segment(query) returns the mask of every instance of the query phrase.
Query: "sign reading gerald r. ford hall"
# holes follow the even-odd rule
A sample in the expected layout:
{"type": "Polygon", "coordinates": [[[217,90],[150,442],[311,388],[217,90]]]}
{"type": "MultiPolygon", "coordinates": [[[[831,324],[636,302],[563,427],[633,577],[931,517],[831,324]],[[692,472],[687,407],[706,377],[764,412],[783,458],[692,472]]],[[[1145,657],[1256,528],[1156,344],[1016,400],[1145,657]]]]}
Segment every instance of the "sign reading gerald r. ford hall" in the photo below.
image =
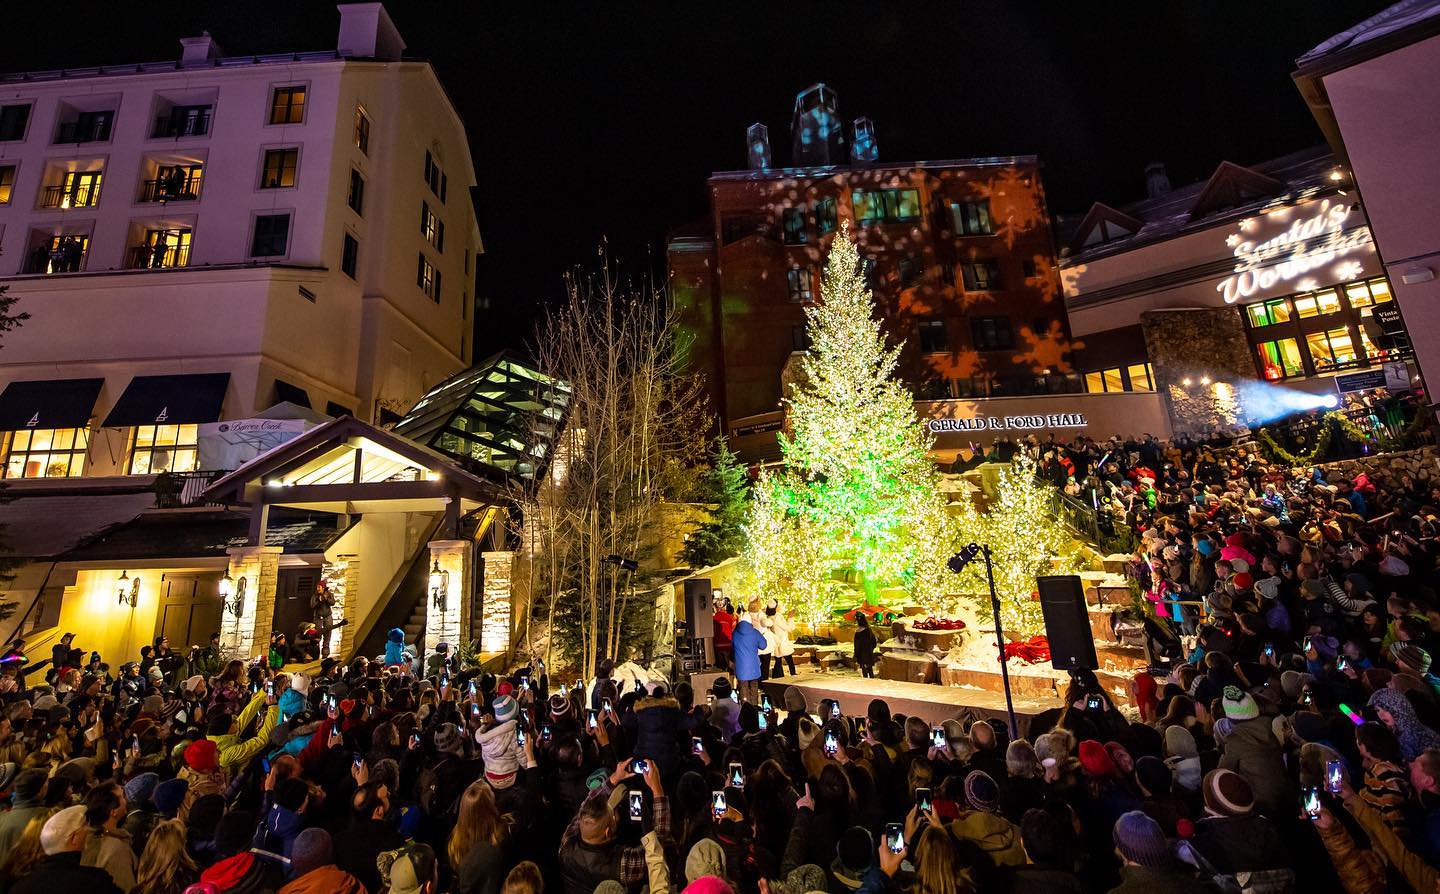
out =
{"type": "Polygon", "coordinates": [[[969,432],[991,430],[1029,430],[1063,428],[1082,428],[1088,425],[1085,414],[1073,413],[1054,414],[976,417],[972,418],[939,418],[925,420],[925,426],[931,433],[954,432],[969,432]]]}

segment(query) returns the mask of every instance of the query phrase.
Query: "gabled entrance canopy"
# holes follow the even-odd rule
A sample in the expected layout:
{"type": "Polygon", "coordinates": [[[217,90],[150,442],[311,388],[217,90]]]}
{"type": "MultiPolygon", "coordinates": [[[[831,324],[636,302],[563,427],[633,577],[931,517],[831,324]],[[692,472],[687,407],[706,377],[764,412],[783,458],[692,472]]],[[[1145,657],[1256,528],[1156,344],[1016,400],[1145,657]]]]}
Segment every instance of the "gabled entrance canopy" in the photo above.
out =
{"type": "Polygon", "coordinates": [[[270,505],[321,511],[345,515],[373,512],[445,512],[447,532],[453,537],[460,518],[477,509],[501,502],[497,485],[471,473],[443,455],[408,439],[347,416],[311,429],[261,455],[215,482],[204,493],[205,500],[251,506],[250,543],[261,544],[270,505]]]}

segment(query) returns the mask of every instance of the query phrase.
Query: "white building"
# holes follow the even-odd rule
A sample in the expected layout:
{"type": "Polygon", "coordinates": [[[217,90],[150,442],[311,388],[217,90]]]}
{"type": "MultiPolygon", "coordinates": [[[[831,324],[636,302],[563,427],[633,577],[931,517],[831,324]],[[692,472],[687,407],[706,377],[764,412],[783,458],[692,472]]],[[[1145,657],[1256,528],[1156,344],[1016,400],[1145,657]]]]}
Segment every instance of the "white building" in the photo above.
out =
{"type": "Polygon", "coordinates": [[[336,50],[228,58],[210,35],[183,39],[179,61],[0,75],[0,280],[30,319],[4,337],[0,359],[0,414],[6,479],[125,475],[197,469],[197,425],[246,418],[283,400],[376,423],[398,418],[431,386],[470,364],[473,265],[482,245],[468,191],[476,180],[463,124],[428,62],[403,59],[404,43],[380,3],[342,4],[336,50]]]}

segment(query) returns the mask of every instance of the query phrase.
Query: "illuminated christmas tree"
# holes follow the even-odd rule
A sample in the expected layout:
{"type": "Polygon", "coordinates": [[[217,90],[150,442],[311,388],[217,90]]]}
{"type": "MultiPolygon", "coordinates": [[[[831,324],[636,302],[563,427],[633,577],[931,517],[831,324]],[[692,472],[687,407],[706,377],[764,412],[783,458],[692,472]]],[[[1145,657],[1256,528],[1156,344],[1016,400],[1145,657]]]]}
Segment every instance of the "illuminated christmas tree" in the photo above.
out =
{"type": "Polygon", "coordinates": [[[822,302],[806,310],[811,348],[801,362],[802,375],[786,399],[791,433],[780,438],[785,470],[758,482],[747,527],[747,557],[755,592],[789,600],[813,620],[826,614],[844,594],[829,583],[838,572],[858,578],[871,605],[881,587],[901,587],[922,603],[954,589],[942,568],[956,539],[936,468],[928,456],[931,438],[916,419],[912,394],[894,378],[900,347],[887,345],[847,227],[842,229],[832,244],[822,283],[822,302]]]}

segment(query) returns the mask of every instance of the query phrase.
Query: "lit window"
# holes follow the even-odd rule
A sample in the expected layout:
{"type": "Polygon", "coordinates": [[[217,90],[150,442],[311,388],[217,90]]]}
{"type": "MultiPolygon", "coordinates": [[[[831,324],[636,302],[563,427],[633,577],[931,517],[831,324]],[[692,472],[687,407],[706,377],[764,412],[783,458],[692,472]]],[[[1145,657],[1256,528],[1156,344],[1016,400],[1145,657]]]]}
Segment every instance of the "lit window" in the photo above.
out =
{"type": "Polygon", "coordinates": [[[1121,370],[1119,367],[1102,371],[1102,375],[1106,392],[1120,392],[1125,390],[1121,370]]]}
{"type": "Polygon", "coordinates": [[[859,223],[896,222],[916,220],[921,217],[919,193],[917,189],[852,190],[852,202],[856,219],[859,223]]]}
{"type": "Polygon", "coordinates": [[[357,279],[358,259],[358,240],[348,232],[344,234],[342,246],[341,268],[342,272],[352,279],[357,279]]]}
{"type": "Polygon", "coordinates": [[[444,224],[432,211],[427,203],[422,201],[421,233],[428,242],[439,251],[443,252],[444,224]]]}
{"type": "Polygon", "coordinates": [[[1333,289],[1328,289],[1317,293],[1315,297],[1321,315],[1335,313],[1341,311],[1341,303],[1337,291],[1333,289]]]}
{"type": "Polygon", "coordinates": [[[1262,377],[1272,381],[1302,375],[1304,371],[1300,351],[1294,338],[1285,338],[1256,345],[1262,377]]]}
{"type": "Polygon", "coordinates": [[[1316,371],[1329,369],[1353,363],[1358,359],[1348,326],[1305,334],[1306,346],[1316,371]]]}
{"type": "Polygon", "coordinates": [[[368,145],[371,123],[369,116],[363,106],[357,104],[355,114],[353,141],[356,148],[364,154],[368,154],[368,145]]]}
{"type": "Polygon", "coordinates": [[[1142,392],[1149,392],[1154,390],[1152,366],[1148,363],[1128,365],[1127,372],[1131,391],[1142,392]]]}
{"type": "Polygon", "coordinates": [[[271,125],[284,124],[298,124],[303,123],[306,93],[306,88],[302,86],[279,87],[273,91],[272,106],[269,121],[271,125]]]}
{"type": "Polygon", "coordinates": [[[1297,316],[1301,318],[1308,318],[1318,316],[1319,313],[1315,299],[1313,295],[1307,295],[1305,296],[1297,296],[1294,300],[1294,304],[1297,316]]]}
{"type": "Polygon", "coordinates": [[[1378,278],[1367,282],[1374,300],[1376,304],[1391,301],[1393,297],[1387,280],[1383,278],[1378,278]]]}
{"type": "Polygon", "coordinates": [[[158,165],[155,178],[144,182],[140,202],[164,202],[193,200],[197,198],[203,176],[203,164],[177,164],[175,165],[158,165]]]}
{"type": "Polygon", "coordinates": [[[22,478],[75,477],[83,474],[88,443],[88,430],[69,428],[63,429],[20,430],[13,433],[5,467],[5,478],[22,478]]]}
{"type": "Polygon", "coordinates": [[[179,229],[150,229],[145,231],[141,244],[132,248],[129,254],[128,266],[132,268],[154,269],[187,267],[192,230],[185,228],[179,229]]]}
{"type": "Polygon", "coordinates": [[[806,268],[791,268],[787,273],[787,286],[788,298],[791,302],[806,303],[813,301],[813,293],[811,271],[806,268]]]}
{"type": "Polygon", "coordinates": [[[425,154],[424,178],[431,192],[437,196],[443,204],[446,198],[447,178],[431,152],[427,150],[425,154]]]}
{"type": "Polygon", "coordinates": [[[357,170],[352,169],[350,173],[349,189],[347,195],[347,205],[358,215],[363,215],[365,180],[357,170]]]}
{"type": "Polygon", "coordinates": [[[783,241],[787,244],[804,244],[808,241],[808,237],[805,216],[805,207],[784,208],[782,215],[783,241]]]}
{"type": "Polygon", "coordinates": [[[436,303],[440,303],[440,296],[441,274],[422,252],[419,256],[417,279],[417,284],[422,291],[436,303]]]}
{"type": "Polygon", "coordinates": [[[1261,327],[1290,321],[1291,317],[1288,301],[1284,299],[1276,299],[1269,301],[1248,305],[1246,309],[1249,322],[1252,327],[1261,327]]]}
{"type": "Polygon", "coordinates": [[[16,172],[16,166],[12,165],[0,166],[0,204],[10,204],[16,172]]]}
{"type": "Polygon", "coordinates": [[[974,347],[978,350],[1005,350],[1013,348],[1013,335],[1009,317],[976,317],[971,319],[972,337],[974,347]]]}
{"type": "Polygon", "coordinates": [[[821,235],[827,234],[836,230],[838,221],[836,200],[832,197],[821,199],[815,204],[815,210],[817,229],[821,235]]]}
{"type": "Polygon", "coordinates": [[[1098,372],[1090,372],[1085,374],[1085,386],[1088,393],[1104,393],[1104,379],[1102,373],[1098,372]]]}
{"type": "Polygon", "coordinates": [[[250,256],[255,257],[270,257],[286,255],[290,222],[290,214],[256,215],[250,256]]]}
{"type": "Polygon", "coordinates": [[[952,202],[950,208],[953,226],[956,234],[967,236],[993,234],[993,229],[988,198],[974,201],[952,202]]]}
{"type": "Polygon", "coordinates": [[[135,427],[133,436],[128,470],[130,474],[158,474],[164,472],[188,472],[197,468],[198,428],[196,424],[177,425],[148,425],[135,427]]]}
{"type": "Polygon", "coordinates": [[[925,353],[943,353],[949,350],[948,341],[945,324],[943,320],[931,320],[918,323],[919,342],[921,351],[925,353]]]}
{"type": "Polygon", "coordinates": [[[89,234],[46,235],[43,242],[32,250],[24,266],[24,272],[30,274],[78,273],[83,270],[88,252],[89,234]]]}
{"type": "Polygon", "coordinates": [[[286,148],[282,149],[266,150],[260,187],[268,189],[294,187],[298,162],[298,148],[286,148]]]}
{"type": "Polygon", "coordinates": [[[999,265],[995,260],[978,260],[962,263],[961,268],[964,291],[993,291],[1002,288],[999,265]]]}
{"type": "Polygon", "coordinates": [[[61,185],[47,187],[42,198],[41,207],[66,209],[80,207],[92,207],[98,204],[103,176],[101,171],[88,171],[84,172],[67,172],[61,185]]]}
{"type": "Polygon", "coordinates": [[[1347,300],[1352,308],[1359,308],[1372,305],[1374,300],[1366,283],[1358,282],[1345,287],[1347,300]]]}

